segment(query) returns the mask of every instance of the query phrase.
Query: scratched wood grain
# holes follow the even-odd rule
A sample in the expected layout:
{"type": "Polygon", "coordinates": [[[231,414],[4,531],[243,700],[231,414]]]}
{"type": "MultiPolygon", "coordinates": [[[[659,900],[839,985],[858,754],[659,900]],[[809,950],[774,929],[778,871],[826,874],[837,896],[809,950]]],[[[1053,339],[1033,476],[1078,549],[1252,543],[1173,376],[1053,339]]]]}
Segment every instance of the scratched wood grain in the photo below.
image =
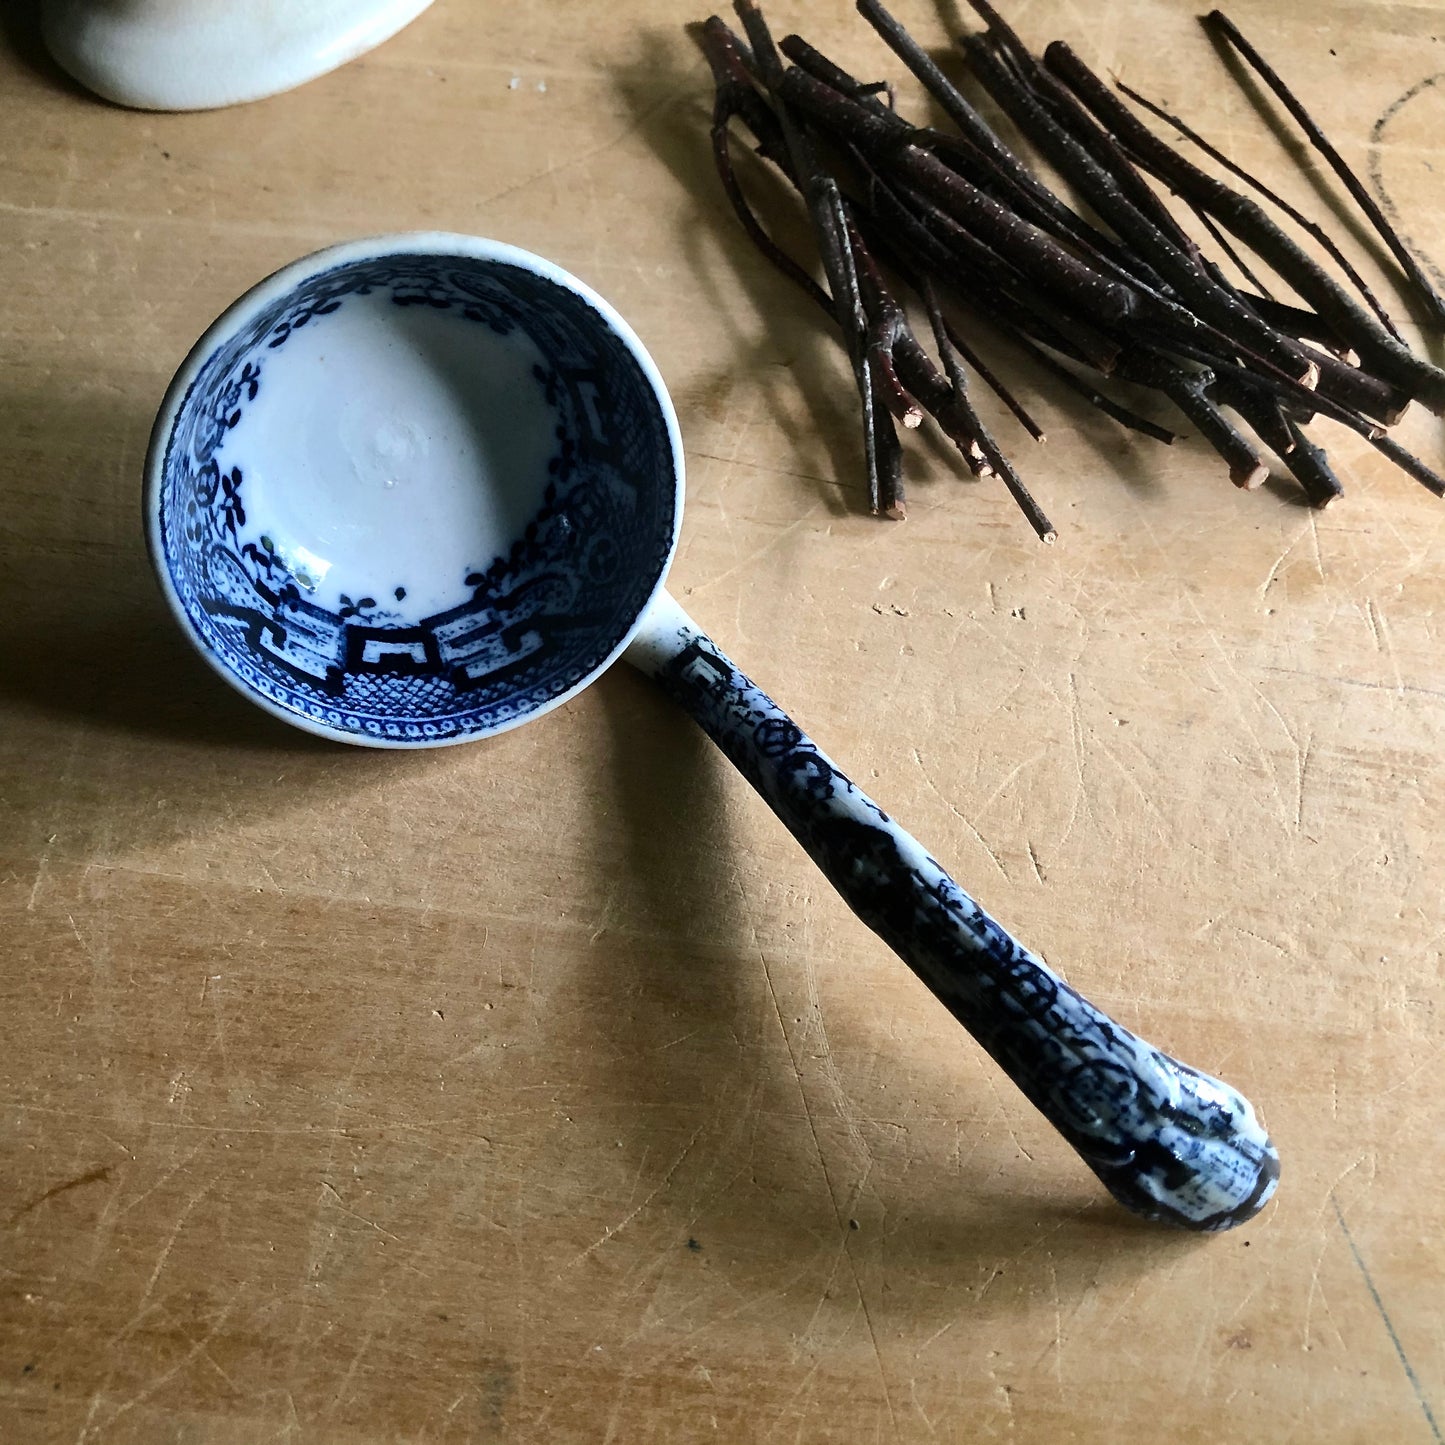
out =
{"type": "MultiPolygon", "coordinates": [[[[856,426],[833,342],[733,231],[708,170],[706,74],[665,0],[504,7],[445,0],[381,51],[289,96],[204,116],[133,115],[91,101],[48,68],[23,10],[4,20],[0,103],[0,1440],[98,1445],[528,1441],[1437,1441],[1445,1418],[1445,1106],[1441,1105],[1445,510],[1351,439],[1334,436],[1349,500],[1318,516],[1275,489],[1239,495],[1197,446],[1155,447],[1045,398],[1046,448],[997,423],[1063,536],[1041,549],[995,487],[958,479],[939,445],[912,451],[910,522],[888,527],[860,515],[856,426]],[[396,758],[323,746],[245,707],[191,659],[163,616],[142,554],[137,475],[151,417],[174,365],[217,310],[266,271],[323,242],[415,226],[477,231],[542,251],[597,285],[635,323],[674,389],[687,442],[691,500],[674,582],[696,615],[994,910],[1128,1025],[1243,1087],[1260,1104],[1286,1161],[1279,1200],[1242,1232],[1202,1242],[1134,1224],[836,897],[722,761],[637,678],[619,673],[522,732],[464,749],[396,758]]],[[[1255,0],[1236,11],[1378,185],[1431,265],[1445,264],[1445,26],[1425,7],[1255,0]]],[[[1035,44],[1061,33],[1321,209],[1320,190],[1228,81],[1185,5],[1148,0],[1088,7],[1036,0],[1011,12],[1035,44]]],[[[795,0],[771,11],[864,74],[899,72],[847,7],[795,0]]],[[[940,46],[948,28],[922,0],[898,0],[901,17],[940,46]]],[[[1386,286],[1378,248],[1341,222],[1360,264],[1386,286]]],[[[1410,438],[1439,461],[1440,423],[1416,417],[1410,438]]]]}

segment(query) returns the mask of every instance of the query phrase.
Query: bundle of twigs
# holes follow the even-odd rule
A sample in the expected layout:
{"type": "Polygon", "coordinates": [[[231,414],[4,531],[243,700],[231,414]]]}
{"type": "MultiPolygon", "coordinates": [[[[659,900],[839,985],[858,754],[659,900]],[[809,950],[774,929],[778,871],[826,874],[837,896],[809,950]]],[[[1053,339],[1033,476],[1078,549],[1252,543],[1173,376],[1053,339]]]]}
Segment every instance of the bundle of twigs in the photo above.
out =
{"type": "MultiPolygon", "coordinates": [[[[988,28],[957,40],[969,68],[998,108],[1076,193],[1089,213],[1050,189],[878,0],[858,0],[858,9],[953,122],[952,131],[913,126],[893,109],[891,86],[861,83],[794,34],[776,44],[754,0],[734,0],[746,42],[715,15],[697,31],[717,88],[711,137],[718,173],[737,216],[763,254],[833,318],[848,353],[861,403],[871,509],[894,519],[905,515],[899,434],[931,415],[976,475],[998,475],[1044,541],[1056,533],[972,405],[966,377],[971,366],[1037,440],[1042,430],[960,335],[960,315],[976,316],[1002,330],[1058,380],[1122,425],[1168,443],[1174,435],[1100,391],[1094,377],[1117,378],[1161,391],[1223,459],[1236,486],[1257,487],[1269,473],[1260,446],[1272,448],[1316,507],[1330,504],[1342,490],[1325,454],[1303,431],[1317,417],[1332,419],[1361,436],[1436,494],[1445,496],[1445,480],[1385,434],[1413,400],[1445,415],[1445,372],[1410,351],[1387,313],[1327,234],[1168,115],[1121,86],[1128,97],[1174,125],[1310,233],[1342,271],[1344,285],[1289,236],[1254,199],[1204,171],[1153,131],[1062,41],[1035,58],[986,0],[969,0],[988,28]],[[775,242],[744,193],[731,151],[734,119],[750,131],[753,146],[802,194],[827,286],[775,242]],[[1181,199],[1253,289],[1237,287],[1169,209],[1151,182],[1160,182],[1181,199]],[[1273,298],[1225,236],[1226,230],[1295,292],[1299,304],[1273,298]],[[934,355],[920,342],[903,302],[910,292],[928,323],[934,355]]],[[[1445,318],[1445,305],[1304,109],[1225,17],[1216,11],[1204,22],[1239,50],[1296,115],[1379,225],[1435,320],[1445,318]]]]}

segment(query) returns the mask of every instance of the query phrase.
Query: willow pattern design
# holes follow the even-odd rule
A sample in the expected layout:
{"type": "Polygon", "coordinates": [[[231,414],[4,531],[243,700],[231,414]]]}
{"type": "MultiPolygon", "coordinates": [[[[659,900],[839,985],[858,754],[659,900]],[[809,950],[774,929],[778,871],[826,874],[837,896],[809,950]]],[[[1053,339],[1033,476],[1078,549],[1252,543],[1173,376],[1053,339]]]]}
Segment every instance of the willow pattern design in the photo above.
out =
{"type": "Polygon", "coordinates": [[[1247,1099],[1227,1085],[1160,1052],[1093,1006],[986,913],[917,842],[870,799],[679,610],[668,647],[651,649],[646,668],[694,719],[765,799],[860,918],[895,950],[1072,1145],[1118,1201],[1137,1215],[1199,1231],[1225,1230],[1256,1215],[1275,1191],[1279,1157],[1247,1099]]]}
{"type": "Polygon", "coordinates": [[[316,275],[219,347],[200,370],[167,445],[159,507],[166,566],[197,635],[249,689],[293,712],[355,736],[432,742],[473,733],[531,713],[587,676],[606,656],[598,650],[636,616],[666,565],[677,486],[657,397],[623,340],[597,324],[591,305],[556,283],[516,266],[494,263],[484,270],[437,255],[389,256],[316,275]],[[524,332],[545,360],[533,376],[553,420],[556,441],[541,507],[508,551],[456,580],[460,602],[444,612],[414,616],[406,604],[406,578],[376,578],[370,594],[343,595],[339,609],[321,605],[308,593],[309,582],[262,533],[246,531],[247,410],[267,383],[270,361],[300,329],[319,325],[354,297],[374,294],[394,305],[450,312],[459,325],[483,325],[499,335],[524,332]]]}

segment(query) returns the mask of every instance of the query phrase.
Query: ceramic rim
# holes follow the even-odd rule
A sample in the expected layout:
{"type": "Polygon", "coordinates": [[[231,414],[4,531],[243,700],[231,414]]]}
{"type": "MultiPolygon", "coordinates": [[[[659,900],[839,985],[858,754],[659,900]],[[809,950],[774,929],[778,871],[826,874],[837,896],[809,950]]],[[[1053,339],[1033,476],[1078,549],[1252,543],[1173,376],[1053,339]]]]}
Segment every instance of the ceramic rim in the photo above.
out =
{"type": "Polygon", "coordinates": [[[546,259],[506,243],[459,233],[420,232],[388,234],[341,243],[312,252],[264,278],[227,307],[192,347],[170,383],[152,429],[144,466],[145,533],[151,564],[169,608],[188,641],[214,671],[245,698],[285,722],[316,735],[355,745],[390,748],[429,748],[473,741],[510,730],[565,704],[615,662],[635,636],[653,600],[663,590],[677,544],[684,498],[684,455],[676,413],[662,377],[640,339],[612,305],[576,277],[546,259]],[[170,443],[194,383],[217,350],[267,307],[274,305],[312,277],[349,265],[390,256],[410,254],[499,263],[525,270],[574,294],[623,343],[653,390],[665,424],[675,484],[670,537],[656,581],[627,628],[604,658],[573,684],[524,713],[501,722],[442,737],[362,736],[289,708],[261,694],[237,674],[199,634],[174,583],[165,555],[161,498],[170,443]]]}

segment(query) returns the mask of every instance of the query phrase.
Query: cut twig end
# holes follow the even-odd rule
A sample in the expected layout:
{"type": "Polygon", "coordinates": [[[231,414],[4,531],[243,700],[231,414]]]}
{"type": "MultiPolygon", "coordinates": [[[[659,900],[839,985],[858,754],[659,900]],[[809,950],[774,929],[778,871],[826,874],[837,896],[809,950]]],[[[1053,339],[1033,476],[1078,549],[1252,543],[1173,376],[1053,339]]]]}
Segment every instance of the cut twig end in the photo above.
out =
{"type": "Polygon", "coordinates": [[[1269,475],[1268,466],[1261,462],[1251,467],[1239,467],[1232,470],[1230,476],[1235,486],[1243,490],[1257,490],[1269,475]]]}

